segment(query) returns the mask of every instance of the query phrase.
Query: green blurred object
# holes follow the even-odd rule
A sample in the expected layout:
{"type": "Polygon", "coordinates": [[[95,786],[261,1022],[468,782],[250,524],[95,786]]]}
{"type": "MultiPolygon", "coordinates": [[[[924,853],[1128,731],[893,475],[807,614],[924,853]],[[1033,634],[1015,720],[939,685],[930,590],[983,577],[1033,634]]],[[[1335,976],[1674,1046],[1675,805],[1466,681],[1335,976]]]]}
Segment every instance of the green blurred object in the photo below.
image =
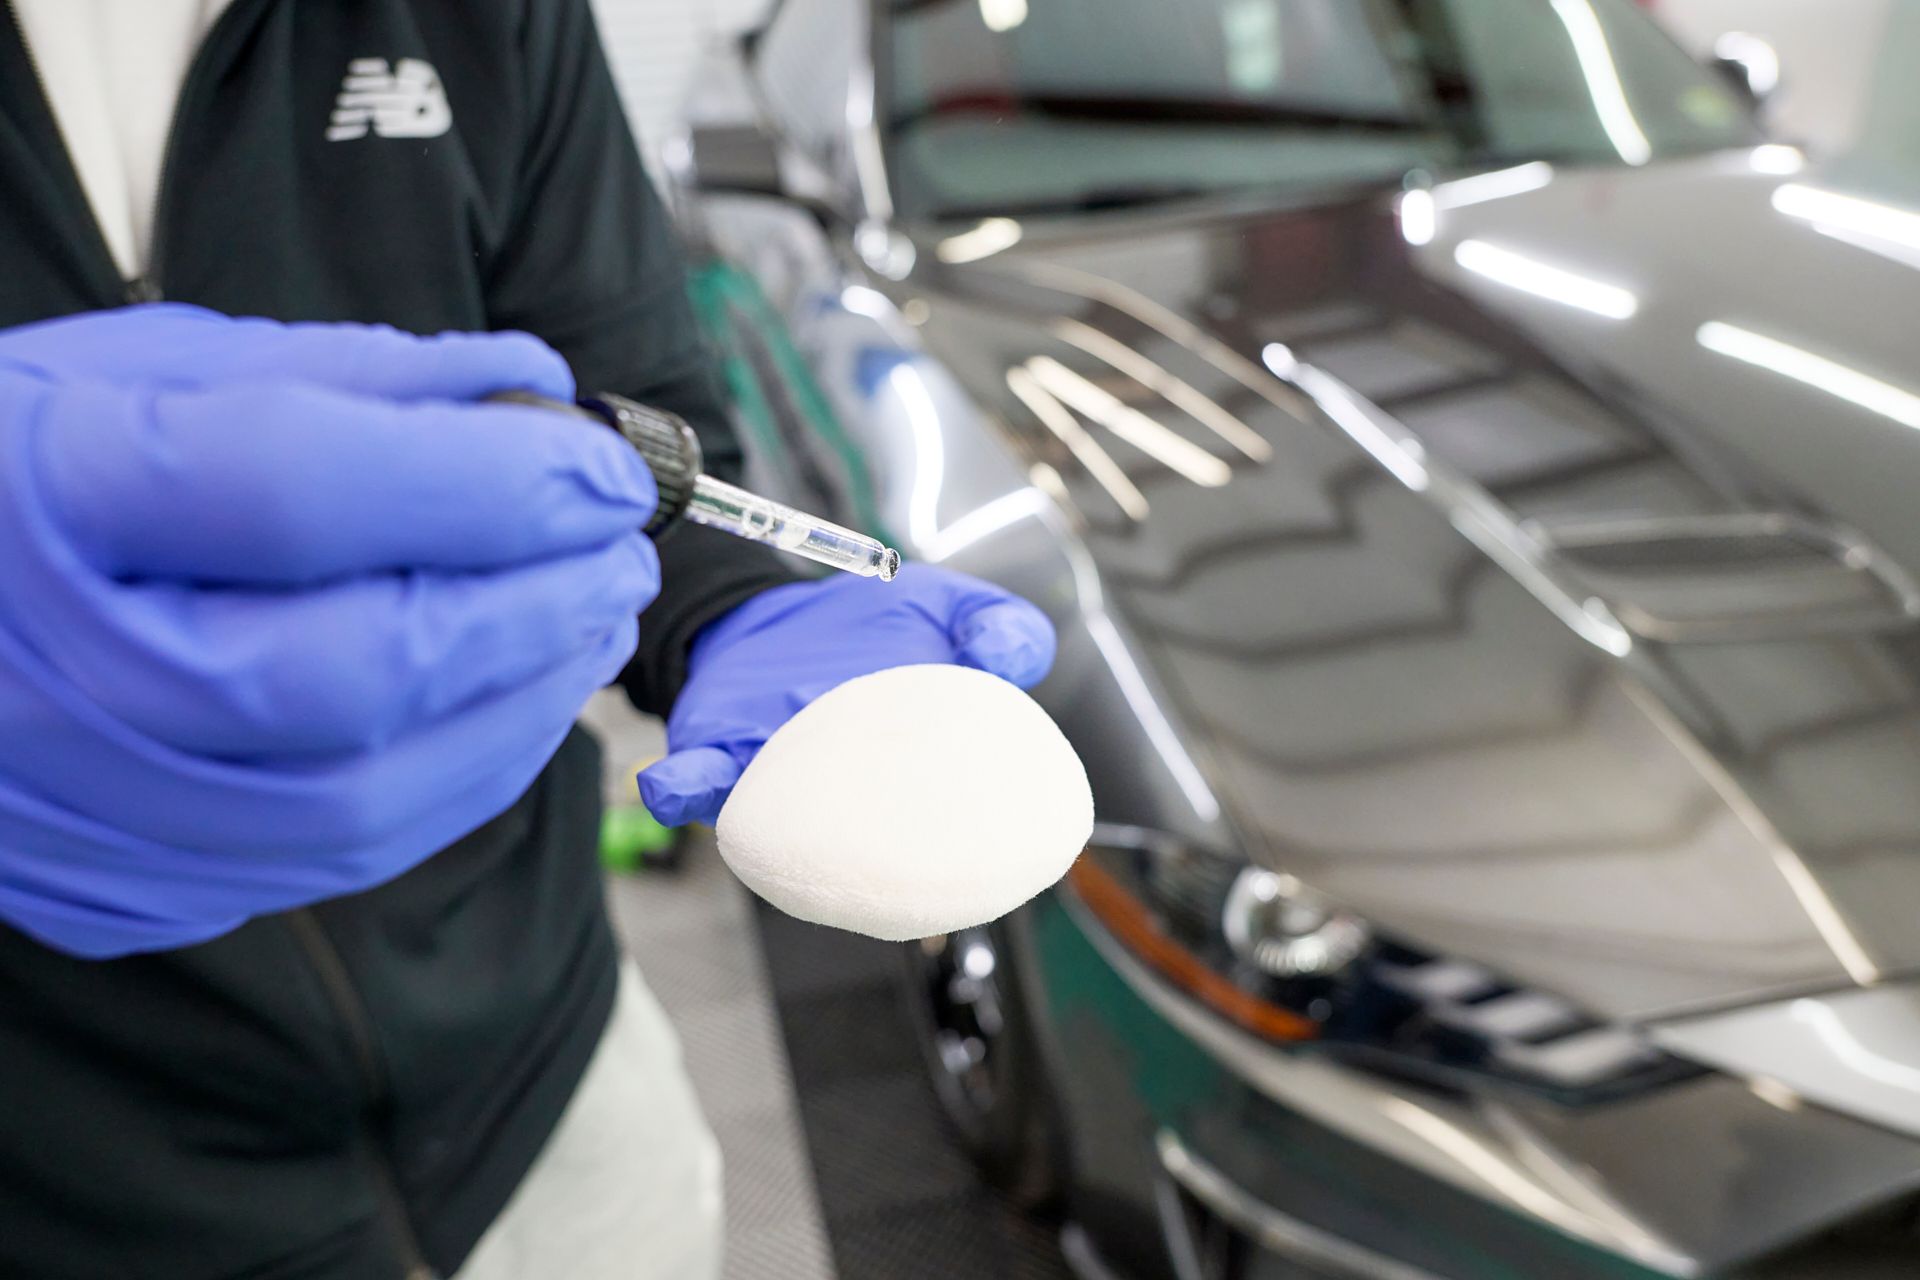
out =
{"type": "Polygon", "coordinates": [[[731,398],[754,442],[780,470],[787,467],[791,442],[783,438],[777,401],[787,406],[803,428],[821,439],[841,462],[851,514],[858,526],[891,545],[900,541],[888,533],[875,504],[872,473],[866,456],[847,431],[793,339],[786,322],[752,275],[722,260],[712,259],[693,270],[688,287],[703,331],[719,351],[731,398]],[[768,366],[764,375],[752,355],[757,349],[768,366]]]}
{"type": "Polygon", "coordinates": [[[649,863],[670,863],[675,860],[680,831],[662,825],[641,805],[610,807],[603,815],[600,842],[600,856],[603,867],[610,872],[632,872],[649,863]]]}

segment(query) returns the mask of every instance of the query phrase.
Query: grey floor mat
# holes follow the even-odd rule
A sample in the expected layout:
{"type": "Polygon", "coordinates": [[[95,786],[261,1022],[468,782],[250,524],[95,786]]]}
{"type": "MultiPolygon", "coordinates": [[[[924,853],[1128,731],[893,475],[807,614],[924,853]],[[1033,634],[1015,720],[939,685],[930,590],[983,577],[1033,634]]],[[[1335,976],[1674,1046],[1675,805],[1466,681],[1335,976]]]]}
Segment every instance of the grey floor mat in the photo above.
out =
{"type": "Polygon", "coordinates": [[[834,1280],[835,1275],[785,1058],[747,897],[709,847],[695,846],[679,872],[650,871],[614,879],[609,896],[619,933],[678,1030],[689,1074],[723,1152],[727,1212],[724,1280],[834,1280]]]}
{"type": "Polygon", "coordinates": [[[841,1280],[1070,1280],[1050,1228],[1025,1218],[984,1188],[949,1136],[923,1072],[896,988],[894,947],[870,939],[801,923],[756,903],[756,912],[824,1219],[841,1280]]]}
{"type": "MultiPolygon", "coordinates": [[[[723,1152],[727,1212],[724,1280],[834,1280],[834,1269],[749,896],[723,865],[705,833],[690,839],[682,869],[613,877],[608,898],[616,929],[680,1035],[687,1069],[723,1152]]],[[[632,802],[633,769],[663,749],[659,723],[635,715],[622,698],[609,694],[596,699],[587,717],[606,747],[608,802],[632,802]]]]}

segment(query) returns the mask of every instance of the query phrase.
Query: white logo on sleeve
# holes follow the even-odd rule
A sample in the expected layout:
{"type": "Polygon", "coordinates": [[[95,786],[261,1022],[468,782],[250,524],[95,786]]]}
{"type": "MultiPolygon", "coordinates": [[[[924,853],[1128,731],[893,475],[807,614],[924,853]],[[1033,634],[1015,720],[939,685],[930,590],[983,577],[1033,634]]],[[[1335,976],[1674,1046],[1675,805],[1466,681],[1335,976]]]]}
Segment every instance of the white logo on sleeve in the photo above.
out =
{"type": "Polygon", "coordinates": [[[351,61],[327,129],[327,139],[336,142],[354,140],[371,133],[386,139],[416,139],[442,136],[452,125],[452,113],[440,76],[432,65],[420,59],[402,58],[391,65],[383,58],[362,58],[351,61]]]}

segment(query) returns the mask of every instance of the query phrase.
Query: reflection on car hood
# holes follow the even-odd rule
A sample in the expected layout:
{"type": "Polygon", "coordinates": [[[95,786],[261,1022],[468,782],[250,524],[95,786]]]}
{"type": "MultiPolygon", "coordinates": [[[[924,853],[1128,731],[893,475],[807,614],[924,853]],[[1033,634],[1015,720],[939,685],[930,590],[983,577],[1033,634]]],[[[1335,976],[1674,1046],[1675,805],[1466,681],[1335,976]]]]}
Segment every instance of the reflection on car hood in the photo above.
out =
{"type": "Polygon", "coordinates": [[[1920,719],[1910,566],[1920,566],[1920,386],[1905,352],[1920,324],[1920,231],[1795,169],[1797,152],[1766,148],[1628,170],[1560,172],[1539,164],[1417,191],[1237,214],[1113,218],[1029,234],[1006,224],[924,251],[908,287],[929,303],[926,343],[1036,461],[1058,473],[1109,606],[1151,671],[1252,856],[1287,868],[1427,946],[1477,959],[1615,1014],[1643,1016],[1847,984],[1920,966],[1920,719]]]}

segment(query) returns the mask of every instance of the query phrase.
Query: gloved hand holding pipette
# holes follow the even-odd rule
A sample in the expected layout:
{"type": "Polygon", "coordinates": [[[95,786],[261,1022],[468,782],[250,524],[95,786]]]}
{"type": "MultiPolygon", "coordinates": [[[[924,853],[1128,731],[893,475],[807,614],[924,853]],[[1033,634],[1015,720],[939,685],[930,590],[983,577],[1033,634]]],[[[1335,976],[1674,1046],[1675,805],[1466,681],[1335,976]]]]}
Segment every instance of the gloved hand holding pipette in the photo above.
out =
{"type": "Polygon", "coordinates": [[[506,808],[543,768],[591,692],[612,679],[634,649],[638,615],[660,587],[654,548],[638,531],[655,510],[653,479],[632,450],[611,433],[528,408],[471,403],[508,388],[572,397],[566,364],[536,340],[510,335],[419,339],[373,329],[236,321],[184,308],[139,308],[0,333],[0,743],[0,918],[61,950],[90,957],[175,947],[219,935],[246,919],[384,882],[506,808]]]}
{"type": "Polygon", "coordinates": [[[657,536],[680,519],[772,546],[845,573],[891,581],[902,565],[899,553],[874,539],[704,474],[701,446],[692,428],[677,416],[608,393],[571,405],[516,391],[495,399],[543,407],[605,424],[617,430],[645,460],[655,479],[659,502],[645,532],[657,536]]]}

